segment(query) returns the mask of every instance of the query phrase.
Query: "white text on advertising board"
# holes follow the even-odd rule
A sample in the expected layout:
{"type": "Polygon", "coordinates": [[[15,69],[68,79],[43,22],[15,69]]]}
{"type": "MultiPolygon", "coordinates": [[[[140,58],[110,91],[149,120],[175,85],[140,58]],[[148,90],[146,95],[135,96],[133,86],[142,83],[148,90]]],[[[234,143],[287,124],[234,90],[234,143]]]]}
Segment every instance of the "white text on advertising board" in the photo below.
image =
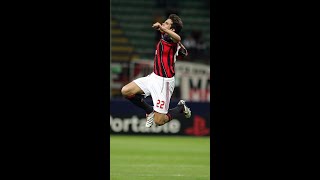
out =
{"type": "Polygon", "coordinates": [[[111,130],[116,133],[127,132],[131,131],[135,133],[169,133],[174,134],[179,133],[180,129],[181,129],[181,125],[179,121],[175,119],[173,119],[168,123],[162,126],[153,126],[150,128],[146,128],[145,125],[146,119],[144,118],[140,119],[139,120],[137,116],[133,116],[129,118],[119,118],[110,116],[110,130],[111,130]]]}

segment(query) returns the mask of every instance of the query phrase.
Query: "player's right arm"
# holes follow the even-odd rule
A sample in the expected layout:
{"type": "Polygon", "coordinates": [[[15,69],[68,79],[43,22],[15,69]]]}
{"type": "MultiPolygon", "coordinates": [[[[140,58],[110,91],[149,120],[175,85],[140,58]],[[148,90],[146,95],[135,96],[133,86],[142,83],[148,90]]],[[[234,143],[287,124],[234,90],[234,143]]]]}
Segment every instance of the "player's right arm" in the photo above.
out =
{"type": "Polygon", "coordinates": [[[164,32],[168,34],[173,41],[173,42],[177,43],[181,41],[181,37],[178,34],[171,30],[166,28],[166,27],[163,26],[158,22],[154,24],[153,25],[152,27],[162,32],[164,32]]]}
{"type": "Polygon", "coordinates": [[[157,30],[161,30],[160,29],[161,24],[158,22],[155,23],[151,26],[157,30]]]}

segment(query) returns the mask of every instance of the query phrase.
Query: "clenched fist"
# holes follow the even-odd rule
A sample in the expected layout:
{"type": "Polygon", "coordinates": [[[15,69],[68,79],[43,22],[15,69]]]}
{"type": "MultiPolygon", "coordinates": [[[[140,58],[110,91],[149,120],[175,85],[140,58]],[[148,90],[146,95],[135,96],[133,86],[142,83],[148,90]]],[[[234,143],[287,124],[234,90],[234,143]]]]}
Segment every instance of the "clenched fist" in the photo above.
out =
{"type": "Polygon", "coordinates": [[[159,30],[161,25],[159,22],[157,22],[155,23],[151,26],[155,29],[159,30]]]}

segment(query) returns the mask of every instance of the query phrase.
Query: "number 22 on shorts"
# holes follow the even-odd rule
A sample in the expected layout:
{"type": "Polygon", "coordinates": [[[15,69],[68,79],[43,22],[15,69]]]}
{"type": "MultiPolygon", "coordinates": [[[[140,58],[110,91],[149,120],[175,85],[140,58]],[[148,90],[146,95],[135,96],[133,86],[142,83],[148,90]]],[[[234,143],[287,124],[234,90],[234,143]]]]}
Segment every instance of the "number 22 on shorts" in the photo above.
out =
{"type": "Polygon", "coordinates": [[[156,107],[160,107],[161,109],[165,108],[163,107],[165,102],[164,101],[160,101],[158,98],[157,102],[156,107]]]}

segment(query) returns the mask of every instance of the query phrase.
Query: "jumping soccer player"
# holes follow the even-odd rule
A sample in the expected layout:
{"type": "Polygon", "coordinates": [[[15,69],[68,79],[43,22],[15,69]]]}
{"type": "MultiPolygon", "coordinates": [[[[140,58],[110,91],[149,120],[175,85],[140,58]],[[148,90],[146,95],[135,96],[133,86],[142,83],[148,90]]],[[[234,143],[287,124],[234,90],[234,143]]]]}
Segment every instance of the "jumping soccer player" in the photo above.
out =
{"type": "Polygon", "coordinates": [[[181,115],[185,115],[186,119],[191,117],[191,110],[186,105],[184,100],[180,100],[176,107],[172,109],[169,109],[169,103],[175,87],[175,63],[177,56],[184,56],[188,55],[186,48],[181,43],[181,37],[177,34],[181,31],[183,24],[179,16],[175,14],[171,14],[165,22],[161,24],[157,22],[151,26],[161,32],[161,38],[156,47],[153,72],[148,76],[139,78],[124,86],[121,90],[122,95],[127,99],[137,106],[145,110],[146,112],[146,127],[151,127],[154,123],[159,126],[163,125],[174,118],[178,118],[181,115]],[[153,107],[145,102],[142,98],[151,95],[153,102],[153,107]]]}

